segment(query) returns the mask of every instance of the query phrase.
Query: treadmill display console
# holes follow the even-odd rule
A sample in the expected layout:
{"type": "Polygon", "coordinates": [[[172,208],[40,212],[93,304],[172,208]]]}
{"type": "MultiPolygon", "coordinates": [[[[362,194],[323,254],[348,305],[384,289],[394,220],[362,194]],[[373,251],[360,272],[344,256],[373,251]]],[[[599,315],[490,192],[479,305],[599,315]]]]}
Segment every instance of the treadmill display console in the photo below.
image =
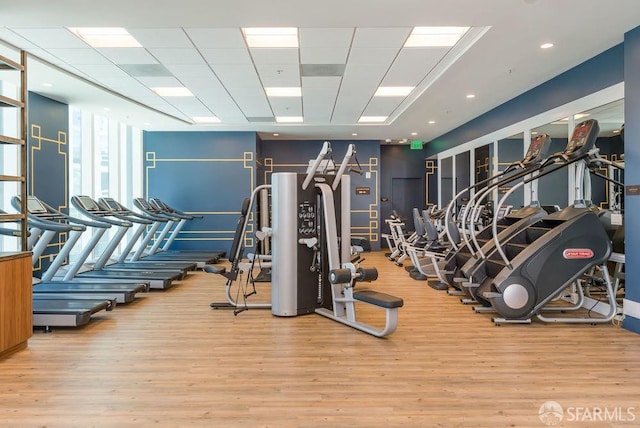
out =
{"type": "Polygon", "coordinates": [[[83,209],[87,211],[100,211],[100,208],[95,201],[91,198],[87,196],[77,196],[76,199],[83,209]]]}
{"type": "Polygon", "coordinates": [[[593,147],[599,133],[599,127],[598,123],[594,118],[577,124],[571,138],[563,154],[573,157],[582,156],[593,147]]]}
{"type": "Polygon", "coordinates": [[[47,210],[45,206],[36,198],[30,195],[27,199],[27,209],[30,214],[46,214],[47,210]]]}
{"type": "Polygon", "coordinates": [[[169,208],[166,203],[158,198],[154,198],[150,200],[160,209],[164,210],[168,210],[169,208]]]}
{"type": "Polygon", "coordinates": [[[122,211],[122,209],[118,203],[112,198],[108,197],[103,197],[105,198],[101,198],[101,202],[110,210],[113,211],[122,211]]]}
{"type": "Polygon", "coordinates": [[[531,143],[523,161],[524,164],[530,164],[534,162],[540,162],[547,152],[551,142],[551,138],[547,134],[543,134],[534,138],[531,143]]]}
{"type": "Polygon", "coordinates": [[[150,204],[145,200],[142,198],[137,198],[136,200],[141,207],[145,210],[151,210],[152,208],[150,204]]]}

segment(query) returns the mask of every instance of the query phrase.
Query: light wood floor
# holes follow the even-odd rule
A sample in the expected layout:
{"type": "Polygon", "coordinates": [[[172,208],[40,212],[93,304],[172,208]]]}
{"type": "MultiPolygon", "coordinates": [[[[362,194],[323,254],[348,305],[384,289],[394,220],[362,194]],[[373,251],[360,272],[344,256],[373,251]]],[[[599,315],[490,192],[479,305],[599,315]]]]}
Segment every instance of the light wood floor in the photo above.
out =
{"type": "MultiPolygon", "coordinates": [[[[381,278],[370,287],[405,298],[397,331],[386,339],[378,339],[317,315],[279,319],[266,310],[250,310],[235,316],[228,310],[210,310],[209,303],[223,298],[223,278],[199,272],[168,291],[152,292],[133,304],[104,313],[83,329],[57,329],[51,334],[35,333],[27,349],[0,361],[0,426],[36,426],[85,427],[91,426],[322,427],[455,427],[543,426],[538,416],[539,407],[549,399],[565,407],[634,408],[637,420],[608,423],[570,422],[565,412],[565,426],[634,426],[640,422],[640,337],[613,325],[515,325],[493,326],[488,315],[479,315],[453,297],[410,279],[403,269],[390,264],[381,253],[367,254],[366,266],[378,266],[381,278]]],[[[377,318],[369,311],[360,312],[365,321],[377,318]]]]}

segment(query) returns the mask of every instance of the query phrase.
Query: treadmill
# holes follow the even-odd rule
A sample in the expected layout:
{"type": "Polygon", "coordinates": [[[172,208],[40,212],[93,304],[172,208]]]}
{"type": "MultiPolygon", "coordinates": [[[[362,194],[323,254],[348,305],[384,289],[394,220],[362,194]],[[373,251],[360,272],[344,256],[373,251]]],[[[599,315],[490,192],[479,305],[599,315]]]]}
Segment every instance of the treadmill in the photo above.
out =
{"type": "MultiPolygon", "coordinates": [[[[86,297],[75,299],[62,296],[57,296],[49,298],[38,296],[32,296],[32,323],[34,327],[43,327],[44,332],[51,332],[51,327],[63,326],[68,327],[73,327],[85,325],[90,321],[93,314],[100,312],[104,310],[111,311],[115,306],[115,301],[111,298],[90,298],[86,297]]],[[[7,236],[21,237],[20,230],[0,227],[0,234],[7,236]]],[[[5,213],[2,209],[0,213],[5,213]]]]}
{"type": "MultiPolygon", "coordinates": [[[[92,226],[93,222],[74,218],[57,211],[34,196],[28,196],[27,203],[27,213],[30,230],[30,245],[32,252],[32,263],[34,267],[56,234],[62,232],[67,233],[67,239],[47,270],[42,275],[40,279],[34,278],[34,285],[32,289],[34,294],[57,295],[65,295],[71,298],[115,298],[117,303],[128,303],[134,301],[137,293],[149,291],[149,284],[145,282],[107,282],[96,280],[89,282],[74,280],[53,280],[54,276],[67,258],[71,250],[88,226],[92,226]]],[[[14,206],[20,204],[20,199],[16,196],[12,202],[14,206]]]]}
{"type": "Polygon", "coordinates": [[[139,213],[133,212],[118,202],[114,198],[106,197],[98,199],[98,204],[106,211],[110,211],[111,216],[121,219],[137,225],[127,245],[113,263],[110,263],[106,266],[111,269],[118,267],[126,269],[132,268],[136,269],[169,270],[180,271],[182,275],[181,280],[187,275],[187,271],[195,270],[197,266],[195,262],[179,260],[161,260],[155,261],[142,259],[135,261],[128,259],[133,247],[136,243],[147,227],[153,225],[154,219],[139,213]]]}
{"type": "Polygon", "coordinates": [[[88,278],[131,280],[148,282],[151,289],[166,289],[171,287],[174,281],[180,279],[180,272],[145,269],[136,270],[132,269],[121,270],[108,268],[107,261],[126,233],[128,228],[132,227],[132,223],[113,217],[110,211],[105,210],[99,206],[97,202],[87,196],[72,196],[71,203],[83,214],[102,227],[95,228],[95,233],[91,242],[82,252],[79,258],[70,268],[65,275],[64,279],[70,279],[76,276],[88,278]],[[117,226],[121,228],[109,242],[106,248],[93,265],[87,266],[85,262],[98,243],[102,236],[110,226],[117,226]]]}
{"type": "Polygon", "coordinates": [[[224,252],[189,250],[168,250],[169,246],[173,243],[181,229],[188,220],[196,217],[177,212],[171,212],[160,209],[156,204],[155,206],[143,198],[135,198],[134,205],[143,213],[154,220],[154,224],[144,237],[142,242],[132,257],[132,260],[139,260],[143,258],[146,260],[193,260],[197,263],[198,268],[203,268],[205,265],[218,263],[220,258],[224,256],[224,252]],[[172,232],[163,246],[162,243],[170,232],[172,232]],[[155,237],[156,233],[162,226],[159,236],[155,237]],[[149,246],[152,239],[154,239],[153,245],[149,246]]]}

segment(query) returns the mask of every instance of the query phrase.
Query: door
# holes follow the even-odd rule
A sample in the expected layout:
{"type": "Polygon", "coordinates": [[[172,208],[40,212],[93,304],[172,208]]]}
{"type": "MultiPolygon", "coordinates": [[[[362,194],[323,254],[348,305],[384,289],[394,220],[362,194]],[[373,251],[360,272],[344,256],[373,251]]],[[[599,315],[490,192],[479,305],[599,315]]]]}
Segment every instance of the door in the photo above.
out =
{"type": "Polygon", "coordinates": [[[405,222],[407,232],[411,232],[415,231],[412,214],[413,208],[417,208],[421,210],[425,207],[423,191],[424,187],[422,178],[392,178],[392,209],[398,213],[405,222]]]}

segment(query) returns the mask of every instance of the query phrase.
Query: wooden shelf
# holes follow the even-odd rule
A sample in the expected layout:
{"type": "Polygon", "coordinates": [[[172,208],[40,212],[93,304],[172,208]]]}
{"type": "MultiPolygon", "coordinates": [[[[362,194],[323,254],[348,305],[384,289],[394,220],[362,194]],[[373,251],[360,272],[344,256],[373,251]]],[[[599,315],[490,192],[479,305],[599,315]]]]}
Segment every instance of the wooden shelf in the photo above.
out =
{"type": "Polygon", "coordinates": [[[0,214],[0,222],[13,222],[21,220],[26,217],[25,216],[24,214],[0,214]]]}
{"type": "Polygon", "coordinates": [[[24,103],[18,100],[3,96],[0,95],[0,107],[15,107],[24,108],[24,103]]]}
{"type": "Polygon", "coordinates": [[[23,144],[25,144],[24,140],[16,138],[0,135],[0,144],[25,145],[23,144]]]}
{"type": "Polygon", "coordinates": [[[20,71],[24,71],[24,66],[19,63],[12,60],[4,56],[0,55],[0,70],[12,69],[15,70],[20,71]]]}
{"type": "Polygon", "coordinates": [[[0,182],[22,182],[26,179],[24,177],[20,176],[14,176],[4,175],[0,175],[0,182]]]}

